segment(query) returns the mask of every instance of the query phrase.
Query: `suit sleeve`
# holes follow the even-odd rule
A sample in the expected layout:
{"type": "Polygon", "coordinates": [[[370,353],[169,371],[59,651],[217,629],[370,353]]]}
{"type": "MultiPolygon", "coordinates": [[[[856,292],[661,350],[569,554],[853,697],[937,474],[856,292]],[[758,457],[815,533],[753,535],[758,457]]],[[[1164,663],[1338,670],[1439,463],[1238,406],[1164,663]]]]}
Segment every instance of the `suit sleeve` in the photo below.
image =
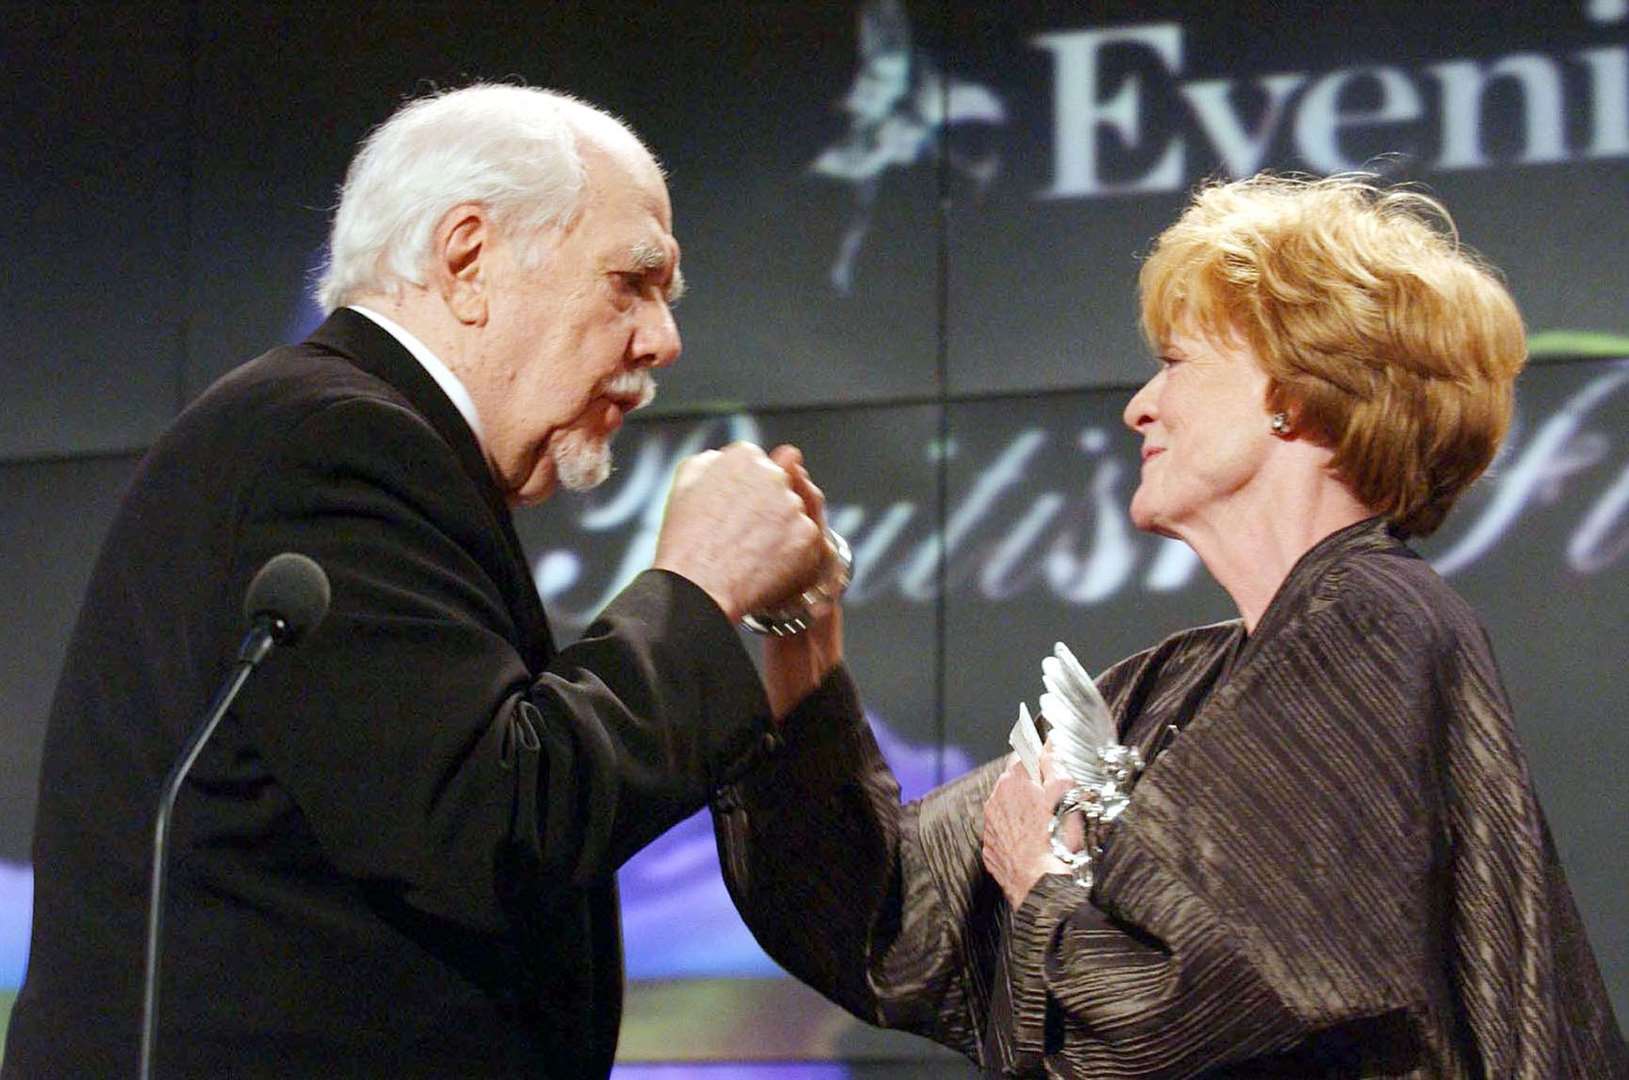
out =
{"type": "Polygon", "coordinates": [[[983,872],[969,807],[981,801],[995,774],[984,768],[902,808],[897,782],[883,760],[845,668],[839,668],[783,722],[784,747],[774,758],[733,785],[713,808],[726,884],[742,916],[767,953],[794,975],[866,1022],[919,1033],[971,1056],[977,1052],[978,987],[967,984],[967,930],[981,923],[999,891],[983,872]],[[924,832],[934,835],[933,851],[924,848],[924,832]]]}
{"type": "Polygon", "coordinates": [[[290,793],[328,858],[345,874],[391,891],[431,914],[489,932],[505,925],[505,897],[604,881],[639,847],[696,809],[756,748],[769,718],[762,688],[736,633],[704,591],[676,575],[647,571],[612,602],[579,642],[559,652],[542,672],[530,672],[515,642],[518,632],[491,568],[511,558],[489,510],[440,438],[413,413],[385,402],[351,399],[310,415],[252,487],[241,512],[232,588],[239,588],[265,559],[284,550],[303,551],[324,566],[332,585],[332,605],[324,623],[300,646],[274,654],[240,703],[239,716],[271,776],[290,793]]]}

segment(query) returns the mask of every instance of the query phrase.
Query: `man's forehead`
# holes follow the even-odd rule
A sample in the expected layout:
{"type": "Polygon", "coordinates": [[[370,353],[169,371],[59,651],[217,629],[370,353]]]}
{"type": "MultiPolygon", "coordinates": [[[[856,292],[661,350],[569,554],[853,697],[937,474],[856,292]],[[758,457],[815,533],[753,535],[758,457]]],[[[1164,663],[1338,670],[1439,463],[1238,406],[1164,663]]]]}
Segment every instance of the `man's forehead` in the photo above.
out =
{"type": "Polygon", "coordinates": [[[597,260],[615,264],[622,270],[656,270],[678,263],[678,246],[665,215],[666,201],[648,187],[632,183],[626,174],[607,176],[602,175],[600,186],[590,192],[588,209],[571,223],[572,230],[582,230],[585,238],[598,251],[597,260]]]}
{"type": "Polygon", "coordinates": [[[599,206],[597,220],[619,248],[618,257],[637,255],[641,261],[657,265],[676,260],[676,254],[670,254],[668,249],[676,249],[677,243],[671,233],[672,225],[671,211],[665,184],[653,169],[640,176],[625,170],[606,168],[590,174],[590,183],[597,185],[591,197],[599,206]]]}
{"type": "Polygon", "coordinates": [[[614,138],[595,137],[579,131],[577,146],[586,171],[590,189],[614,190],[644,205],[666,229],[671,227],[671,204],[664,171],[651,153],[630,132],[617,128],[614,138]]]}

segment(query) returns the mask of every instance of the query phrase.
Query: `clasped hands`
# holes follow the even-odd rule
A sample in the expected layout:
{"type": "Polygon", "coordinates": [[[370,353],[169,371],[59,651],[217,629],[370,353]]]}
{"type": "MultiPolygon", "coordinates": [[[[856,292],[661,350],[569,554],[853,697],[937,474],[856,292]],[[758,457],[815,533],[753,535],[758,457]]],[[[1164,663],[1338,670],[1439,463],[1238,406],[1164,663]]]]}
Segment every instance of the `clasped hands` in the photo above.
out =
{"type": "MultiPolygon", "coordinates": [[[[704,451],[682,462],[676,471],[657,541],[653,567],[682,575],[709,594],[732,623],[749,613],[774,607],[819,582],[832,554],[825,537],[825,498],[808,473],[799,449],[783,444],[767,454],[753,443],[737,442],[721,450],[704,451]]],[[[769,639],[765,645],[765,685],[774,715],[779,719],[820,682],[841,657],[841,617],[836,603],[817,609],[811,629],[794,637],[769,639]]]]}
{"type": "MultiPolygon", "coordinates": [[[[985,867],[1003,891],[1011,907],[1017,909],[1043,874],[1069,873],[1069,868],[1052,851],[1048,834],[1056,805],[1076,782],[1064,772],[1048,740],[1039,759],[1041,782],[1033,780],[1016,755],[1012,755],[983,806],[982,856],[985,867]]],[[[1060,835],[1069,849],[1078,851],[1084,843],[1084,823],[1079,815],[1072,815],[1060,835]]]]}

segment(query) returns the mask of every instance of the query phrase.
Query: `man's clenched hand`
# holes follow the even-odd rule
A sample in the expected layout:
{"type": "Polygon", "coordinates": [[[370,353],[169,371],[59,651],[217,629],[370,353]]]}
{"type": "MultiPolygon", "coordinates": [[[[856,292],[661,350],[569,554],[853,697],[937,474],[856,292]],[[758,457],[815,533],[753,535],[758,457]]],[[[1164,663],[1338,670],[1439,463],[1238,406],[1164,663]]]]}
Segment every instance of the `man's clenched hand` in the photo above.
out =
{"type": "Polygon", "coordinates": [[[679,464],[668,500],[652,566],[682,575],[707,592],[733,623],[750,611],[765,609],[811,585],[821,569],[826,550],[823,535],[786,470],[753,444],[738,442],[720,451],[705,451],[679,464]]]}

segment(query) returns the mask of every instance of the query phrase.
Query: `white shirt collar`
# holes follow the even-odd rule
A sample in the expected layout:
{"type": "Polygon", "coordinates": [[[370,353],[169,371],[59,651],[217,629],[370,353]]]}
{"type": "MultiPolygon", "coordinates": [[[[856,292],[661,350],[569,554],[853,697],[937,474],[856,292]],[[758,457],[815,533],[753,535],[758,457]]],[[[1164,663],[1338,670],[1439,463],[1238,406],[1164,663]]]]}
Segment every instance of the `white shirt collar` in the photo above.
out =
{"type": "Polygon", "coordinates": [[[474,401],[462,382],[424,343],[404,327],[376,311],[358,304],[349,304],[349,308],[368,318],[392,336],[414,357],[434,380],[462,415],[484,453],[485,443],[484,433],[474,401]]]}

